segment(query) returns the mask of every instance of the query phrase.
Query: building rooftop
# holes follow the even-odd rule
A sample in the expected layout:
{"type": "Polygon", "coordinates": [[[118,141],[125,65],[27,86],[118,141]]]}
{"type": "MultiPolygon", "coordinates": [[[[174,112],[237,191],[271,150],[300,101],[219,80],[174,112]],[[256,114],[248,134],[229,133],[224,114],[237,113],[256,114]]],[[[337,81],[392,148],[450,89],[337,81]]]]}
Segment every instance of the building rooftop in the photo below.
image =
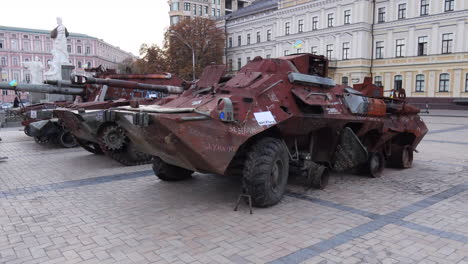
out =
{"type": "MultiPolygon", "coordinates": [[[[10,31],[14,31],[30,33],[43,34],[51,34],[49,33],[53,30],[45,30],[39,29],[23,28],[17,27],[1,26],[0,24],[0,30],[10,31]]],[[[84,34],[79,33],[75,33],[69,32],[70,36],[70,37],[89,38],[93,39],[97,39],[97,38],[84,34]]]]}
{"type": "Polygon", "coordinates": [[[277,8],[279,0],[257,0],[252,3],[252,4],[237,11],[232,13],[232,14],[226,16],[226,19],[235,18],[241,17],[260,12],[266,10],[270,9],[277,8]]]}

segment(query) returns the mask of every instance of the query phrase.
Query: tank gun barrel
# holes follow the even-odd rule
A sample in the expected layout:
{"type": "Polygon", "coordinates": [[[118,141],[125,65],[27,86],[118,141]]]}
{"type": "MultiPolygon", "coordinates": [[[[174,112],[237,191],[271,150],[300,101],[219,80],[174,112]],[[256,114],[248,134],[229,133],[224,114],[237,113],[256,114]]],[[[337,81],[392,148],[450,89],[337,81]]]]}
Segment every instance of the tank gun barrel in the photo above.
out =
{"type": "Polygon", "coordinates": [[[74,84],[69,80],[46,80],[45,79],[44,84],[55,85],[53,86],[63,87],[67,87],[80,88],[84,89],[86,85],[74,84]]]}
{"type": "Polygon", "coordinates": [[[80,85],[88,84],[94,84],[107,85],[111,87],[122,88],[137,89],[144,90],[157,91],[166,93],[171,94],[180,94],[184,92],[184,88],[179,86],[165,85],[161,85],[142,83],[131,81],[120,80],[114,79],[104,79],[84,76],[74,74],[76,75],[72,75],[72,84],[82,84],[80,85]]]}
{"type": "Polygon", "coordinates": [[[53,85],[45,84],[23,84],[21,83],[13,86],[8,83],[0,83],[0,90],[10,90],[23,92],[27,92],[46,93],[52,94],[75,95],[81,95],[85,94],[85,89],[76,87],[64,86],[53,85]]]}

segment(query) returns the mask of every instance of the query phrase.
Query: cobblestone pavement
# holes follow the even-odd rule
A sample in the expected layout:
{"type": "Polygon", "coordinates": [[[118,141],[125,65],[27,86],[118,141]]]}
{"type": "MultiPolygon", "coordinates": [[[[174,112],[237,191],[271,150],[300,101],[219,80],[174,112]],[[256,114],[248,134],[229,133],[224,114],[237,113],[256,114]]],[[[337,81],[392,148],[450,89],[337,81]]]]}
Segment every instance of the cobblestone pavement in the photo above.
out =
{"type": "Polygon", "coordinates": [[[405,170],[386,169],[383,177],[378,179],[349,174],[333,174],[326,190],[319,191],[292,184],[288,185],[288,193],[281,203],[271,208],[255,210],[251,216],[243,203],[239,211],[232,211],[241,188],[238,180],[214,175],[196,174],[192,180],[172,183],[159,181],[153,174],[149,165],[125,167],[105,157],[94,155],[80,149],[62,149],[38,145],[16,128],[1,130],[0,156],[9,156],[8,160],[0,163],[0,263],[323,263],[468,263],[468,146],[468,118],[425,116],[430,132],[418,149],[413,168],[405,170]]]}

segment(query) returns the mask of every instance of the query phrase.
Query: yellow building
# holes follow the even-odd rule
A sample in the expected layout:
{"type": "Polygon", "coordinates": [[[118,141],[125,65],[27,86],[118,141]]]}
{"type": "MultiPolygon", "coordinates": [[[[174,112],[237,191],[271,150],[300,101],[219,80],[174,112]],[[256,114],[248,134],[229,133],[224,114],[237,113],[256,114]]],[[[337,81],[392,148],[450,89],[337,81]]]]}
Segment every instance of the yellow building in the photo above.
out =
{"type": "Polygon", "coordinates": [[[387,90],[404,88],[411,101],[425,103],[426,101],[434,105],[468,101],[468,2],[464,0],[304,0],[258,0],[240,12],[232,14],[226,21],[228,39],[227,60],[234,70],[242,66],[250,59],[256,56],[271,57],[278,57],[288,54],[306,52],[326,55],[331,61],[331,76],[336,82],[350,85],[362,82],[365,76],[372,76],[374,82],[382,84],[387,90]]]}

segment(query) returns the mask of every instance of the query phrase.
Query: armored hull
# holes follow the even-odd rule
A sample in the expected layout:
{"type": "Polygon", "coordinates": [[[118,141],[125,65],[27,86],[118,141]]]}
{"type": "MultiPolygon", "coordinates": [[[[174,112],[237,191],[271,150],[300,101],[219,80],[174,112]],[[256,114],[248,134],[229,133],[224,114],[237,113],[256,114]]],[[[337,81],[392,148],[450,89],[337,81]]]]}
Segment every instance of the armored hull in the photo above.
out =
{"type": "MultiPolygon", "coordinates": [[[[359,169],[374,177],[380,176],[386,164],[397,167],[411,167],[413,151],[427,132],[427,127],[418,115],[419,110],[400,99],[366,95],[350,87],[335,84],[331,79],[326,78],[327,62],[324,57],[304,54],[276,59],[264,59],[257,57],[226,82],[222,78],[209,89],[195,89],[162,106],[122,107],[108,111],[117,123],[128,131],[127,135],[137,146],[140,151],[157,157],[153,167],[158,177],[167,180],[174,180],[189,177],[192,171],[207,172],[228,175],[238,175],[242,177],[244,189],[257,206],[271,206],[281,199],[291,169],[298,167],[316,188],[325,188],[329,169],[340,171],[359,169]]],[[[378,94],[366,87],[367,94],[378,94]]]]}

